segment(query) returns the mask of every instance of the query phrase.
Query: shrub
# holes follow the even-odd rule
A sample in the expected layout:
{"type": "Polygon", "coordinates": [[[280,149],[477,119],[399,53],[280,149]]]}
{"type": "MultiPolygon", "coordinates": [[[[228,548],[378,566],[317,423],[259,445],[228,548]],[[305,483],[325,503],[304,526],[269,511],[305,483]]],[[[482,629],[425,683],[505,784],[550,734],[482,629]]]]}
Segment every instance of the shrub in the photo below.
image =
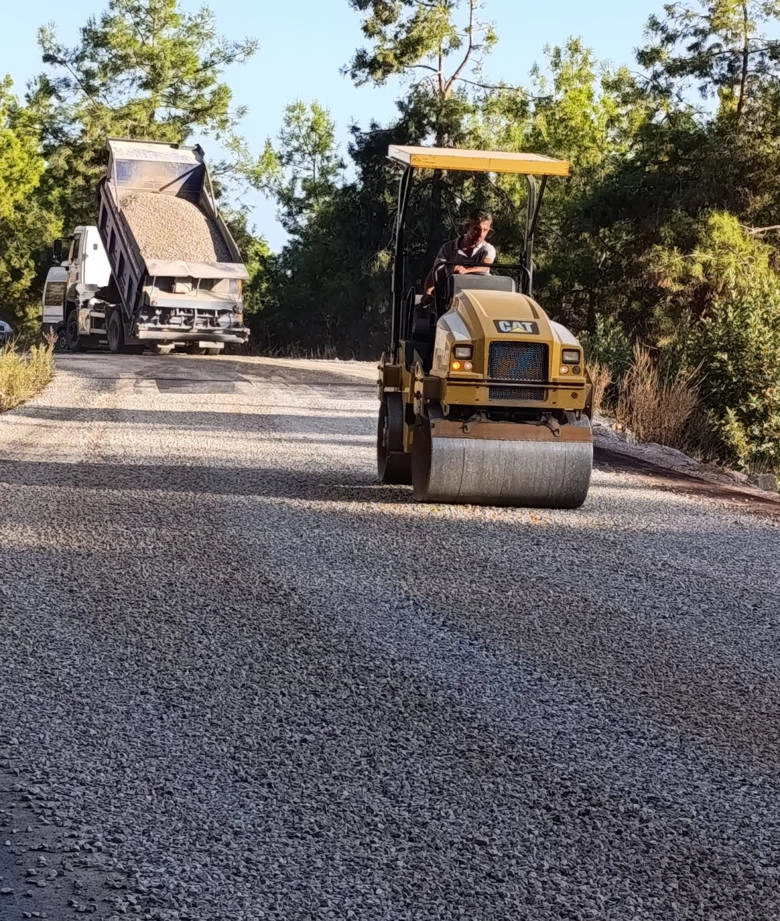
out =
{"type": "Polygon", "coordinates": [[[584,332],[579,336],[588,365],[598,365],[607,367],[615,379],[619,380],[631,365],[632,355],[632,347],[630,339],[619,320],[615,317],[609,316],[597,316],[594,332],[584,332]]]}
{"type": "Polygon", "coordinates": [[[742,469],[780,472],[780,309],[780,284],[773,261],[776,257],[771,247],[741,226],[736,216],[721,211],[704,214],[695,229],[695,240],[683,251],[657,249],[652,256],[666,295],[659,301],[654,318],[655,341],[663,348],[664,363],[681,368],[699,366],[701,370],[697,378],[701,411],[691,420],[688,435],[698,454],[742,469]]]}
{"type": "Polygon", "coordinates": [[[780,471],[780,299],[780,283],[775,278],[756,279],[753,287],[715,300],[710,311],[694,331],[689,344],[690,353],[699,356],[702,363],[701,396],[713,434],[716,453],[724,462],[746,469],[780,471]]]}
{"type": "Polygon", "coordinates": [[[5,411],[31,398],[51,380],[54,374],[53,345],[50,341],[46,343],[32,346],[27,353],[17,351],[13,343],[5,345],[0,351],[0,411],[5,411]]]}
{"type": "Polygon", "coordinates": [[[677,448],[686,447],[688,443],[687,424],[697,405],[698,393],[695,382],[696,372],[685,372],[672,375],[665,374],[649,350],[638,344],[634,346],[633,363],[620,382],[616,417],[633,431],[639,440],[655,442],[677,448]]]}

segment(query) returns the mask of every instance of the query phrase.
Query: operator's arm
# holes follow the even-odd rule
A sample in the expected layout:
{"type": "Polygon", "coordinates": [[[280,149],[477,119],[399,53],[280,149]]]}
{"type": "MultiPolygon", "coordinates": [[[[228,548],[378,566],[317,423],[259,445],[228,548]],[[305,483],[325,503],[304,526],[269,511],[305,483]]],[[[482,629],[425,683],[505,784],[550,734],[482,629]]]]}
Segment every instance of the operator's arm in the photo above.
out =
{"type": "Polygon", "coordinates": [[[455,274],[480,274],[482,275],[489,274],[490,268],[496,257],[496,249],[488,244],[485,248],[485,254],[481,263],[476,265],[469,266],[463,265],[456,265],[453,270],[455,274]]]}
{"type": "Polygon", "coordinates": [[[485,259],[481,264],[473,266],[457,266],[453,269],[456,274],[489,274],[490,268],[489,268],[493,261],[485,259]]]}

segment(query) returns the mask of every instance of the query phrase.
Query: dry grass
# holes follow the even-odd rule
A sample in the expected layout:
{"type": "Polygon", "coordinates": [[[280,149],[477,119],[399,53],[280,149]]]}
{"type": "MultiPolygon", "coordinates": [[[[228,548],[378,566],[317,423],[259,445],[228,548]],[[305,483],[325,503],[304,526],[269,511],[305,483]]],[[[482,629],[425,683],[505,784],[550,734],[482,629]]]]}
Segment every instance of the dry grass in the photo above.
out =
{"type": "Polygon", "coordinates": [[[695,381],[697,370],[667,380],[660,371],[649,350],[637,344],[634,349],[633,363],[620,385],[617,409],[617,418],[631,429],[640,441],[653,442],[683,449],[688,443],[688,424],[698,401],[698,391],[695,381]]]}
{"type": "Polygon", "coordinates": [[[296,343],[291,343],[285,346],[254,347],[250,352],[262,357],[271,358],[283,358],[299,360],[334,360],[340,357],[338,350],[332,346],[320,346],[316,348],[308,348],[296,343]]]}
{"type": "Polygon", "coordinates": [[[602,408],[602,404],[606,390],[612,381],[612,373],[608,367],[597,362],[587,363],[587,371],[592,389],[592,411],[594,415],[598,411],[602,408]]]}
{"type": "Polygon", "coordinates": [[[53,350],[52,342],[33,346],[25,353],[17,351],[13,343],[3,346],[0,350],[0,412],[5,411],[31,398],[45,386],[52,378],[54,373],[53,350]]]}

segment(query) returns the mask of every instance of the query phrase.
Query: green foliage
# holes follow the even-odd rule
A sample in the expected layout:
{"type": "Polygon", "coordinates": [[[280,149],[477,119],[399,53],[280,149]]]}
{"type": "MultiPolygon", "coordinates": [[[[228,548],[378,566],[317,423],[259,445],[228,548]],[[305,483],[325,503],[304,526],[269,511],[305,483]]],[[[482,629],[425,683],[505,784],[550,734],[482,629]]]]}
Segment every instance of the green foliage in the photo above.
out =
{"type": "Polygon", "coordinates": [[[651,42],[637,54],[639,63],[650,69],[654,87],[663,97],[670,98],[685,87],[686,80],[692,80],[703,97],[719,96],[722,112],[740,117],[756,91],[769,80],[777,64],[780,42],[768,39],[761,31],[761,25],[780,18],[780,2],[776,0],[698,0],[691,4],[679,2],[665,5],[665,19],[652,15],[647,24],[651,42]]]}
{"type": "MultiPolygon", "coordinates": [[[[298,354],[337,355],[348,358],[374,359],[386,345],[389,310],[389,255],[385,248],[389,237],[391,197],[385,197],[386,169],[383,162],[369,158],[362,181],[340,187],[338,195],[318,208],[300,232],[266,269],[266,307],[258,317],[256,340],[264,349],[298,354]]],[[[363,140],[370,145],[376,144],[375,136],[369,135],[363,140]]]]}
{"type": "Polygon", "coordinates": [[[622,379],[632,364],[633,344],[617,317],[601,314],[596,318],[594,330],[585,332],[580,335],[580,341],[583,346],[587,363],[605,367],[609,370],[613,379],[622,379]]]}
{"type": "Polygon", "coordinates": [[[30,293],[38,268],[36,256],[39,249],[50,244],[59,231],[59,224],[49,209],[39,201],[37,195],[45,167],[45,161],[41,155],[37,138],[26,121],[25,113],[11,93],[10,79],[0,82],[0,309],[13,318],[15,329],[24,317],[31,298],[30,293]]]}
{"type": "Polygon", "coordinates": [[[734,294],[729,300],[719,298],[692,337],[691,351],[704,357],[705,374],[702,386],[702,395],[712,427],[720,439],[717,454],[727,461],[747,469],[772,469],[780,474],[780,374],[777,358],[780,348],[780,283],[767,277],[760,286],[734,294]]]}
{"type": "Polygon", "coordinates": [[[36,79],[29,95],[29,104],[43,126],[44,152],[48,161],[46,188],[51,200],[56,203],[69,227],[94,221],[95,187],[105,163],[107,136],[184,142],[194,131],[232,140],[237,119],[244,113],[230,109],[232,95],[229,86],[219,79],[224,67],[247,60],[257,50],[255,41],[230,42],[217,35],[213,13],[206,7],[193,14],[181,12],[176,0],[110,0],[108,9],[98,17],[92,17],[81,30],[79,45],[70,49],[60,44],[51,26],[39,30],[39,43],[49,70],[36,79]]]}
{"type": "Polygon", "coordinates": [[[780,280],[772,269],[773,250],[746,231],[732,215],[715,211],[687,228],[693,238],[687,250],[657,247],[652,255],[659,274],[658,288],[663,294],[656,309],[654,327],[668,361],[680,367],[700,367],[699,382],[700,399],[708,430],[699,448],[731,464],[745,468],[780,465],[780,367],[776,357],[780,348],[780,280]]]}
{"type": "Polygon", "coordinates": [[[530,150],[539,150],[571,159],[578,174],[603,173],[616,158],[625,154],[643,119],[643,109],[634,104],[632,79],[625,68],[614,72],[604,65],[599,66],[590,50],[584,47],[580,39],[569,39],[566,45],[546,48],[547,72],[537,65],[532,69],[532,90],[535,100],[529,129],[524,140],[530,150]]]}
{"type": "Polygon", "coordinates": [[[465,87],[480,86],[482,62],[497,40],[497,34],[492,25],[478,18],[479,0],[447,0],[431,3],[426,0],[350,0],[351,6],[363,15],[362,30],[372,47],[358,50],[347,70],[357,85],[369,83],[382,84],[393,74],[411,81],[412,90],[407,100],[401,102],[402,121],[428,121],[428,130],[418,136],[421,143],[432,142],[437,146],[458,146],[457,135],[462,132],[462,119],[456,117],[466,98],[465,87]]]}
{"type": "Polygon", "coordinates": [[[279,203],[281,223],[289,233],[299,234],[307,221],[333,197],[344,164],[338,153],[335,137],[335,126],[329,112],[315,101],[307,105],[300,100],[286,107],[277,149],[271,149],[276,162],[267,164],[259,186],[274,195],[279,203]]]}
{"type": "Polygon", "coordinates": [[[256,325],[258,314],[268,306],[270,299],[270,280],[273,270],[274,258],[267,243],[264,239],[253,234],[248,227],[248,214],[246,210],[234,210],[224,207],[220,210],[241,254],[250,279],[244,286],[243,297],[245,320],[250,326],[256,325]]]}
{"type": "Polygon", "coordinates": [[[358,85],[370,82],[382,84],[392,75],[408,76],[415,69],[429,72],[428,80],[438,96],[449,97],[455,89],[458,80],[463,79],[467,70],[480,66],[483,55],[495,45],[498,37],[493,26],[479,20],[477,12],[480,5],[478,0],[448,0],[432,3],[421,0],[350,0],[352,7],[363,14],[362,31],[372,44],[370,49],[359,49],[349,66],[349,73],[358,85]]]}
{"type": "Polygon", "coordinates": [[[733,216],[724,212],[711,212],[695,222],[679,218],[672,239],[687,241],[688,252],[680,246],[660,244],[649,249],[647,260],[654,268],[659,295],[654,314],[654,329],[659,343],[671,345],[689,325],[706,317],[716,301],[722,302],[758,279],[766,278],[770,272],[771,250],[748,235],[733,216]]]}
{"type": "Polygon", "coordinates": [[[598,63],[578,39],[571,39],[565,46],[546,49],[546,67],[535,66],[532,76],[532,98],[521,147],[568,159],[573,166],[570,180],[550,183],[541,215],[536,252],[536,289],[546,308],[576,329],[593,331],[597,311],[619,314],[626,302],[612,295],[616,284],[631,278],[634,272],[626,272],[620,256],[636,235],[633,221],[611,212],[604,220],[593,202],[626,160],[651,113],[640,99],[636,83],[625,69],[614,70],[598,63]]]}
{"type": "Polygon", "coordinates": [[[51,27],[43,27],[38,34],[44,62],[60,70],[55,80],[41,78],[39,89],[49,89],[57,104],[70,105],[79,118],[67,120],[73,134],[77,134],[85,121],[103,116],[122,130],[122,136],[156,138],[183,142],[195,128],[226,132],[234,122],[229,109],[231,89],[219,80],[219,73],[228,65],[246,60],[256,51],[256,41],[230,42],[217,35],[213,13],[205,6],[193,15],[180,12],[176,0],[110,0],[108,8],[99,18],[91,18],[81,32],[81,43],[71,50],[59,44],[51,27]]]}
{"type": "Polygon", "coordinates": [[[702,361],[701,395],[711,425],[719,440],[716,449],[719,457],[745,468],[768,467],[780,472],[780,363],[776,360],[780,350],[780,280],[770,267],[771,252],[765,245],[752,239],[740,229],[735,220],[725,215],[713,215],[707,225],[707,235],[701,242],[695,254],[696,276],[708,279],[712,294],[702,319],[690,332],[686,346],[688,361],[702,361]]]}

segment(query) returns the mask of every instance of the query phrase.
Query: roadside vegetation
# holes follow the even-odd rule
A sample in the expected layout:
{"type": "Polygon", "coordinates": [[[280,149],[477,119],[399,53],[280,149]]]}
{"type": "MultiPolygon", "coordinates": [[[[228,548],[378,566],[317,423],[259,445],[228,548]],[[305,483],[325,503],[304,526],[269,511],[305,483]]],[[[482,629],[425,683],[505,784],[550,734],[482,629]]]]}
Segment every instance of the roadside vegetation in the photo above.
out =
{"type": "Polygon", "coordinates": [[[9,343],[0,348],[0,412],[6,411],[33,397],[53,378],[54,372],[53,345],[50,341],[33,345],[27,350],[17,349],[14,343],[9,343]]]}
{"type": "MultiPolygon", "coordinates": [[[[20,99],[8,81],[0,82],[0,305],[15,304],[14,328],[34,317],[52,240],[78,223],[94,222],[94,187],[103,167],[107,135],[205,143],[217,137],[231,160],[216,169],[218,189],[251,274],[244,294],[255,347],[271,354],[323,355],[375,360],[386,346],[389,314],[389,251],[398,179],[386,160],[388,143],[527,150],[571,160],[571,179],[549,183],[537,237],[535,293],[545,309],[583,338],[603,406],[638,434],[747,471],[780,471],[780,111],[780,0],[687,0],[663,6],[649,2],[645,34],[625,36],[626,48],[640,46],[631,68],[600,62],[581,40],[553,34],[533,66],[500,80],[490,73],[490,53],[501,32],[501,22],[490,23],[491,1],[349,0],[365,41],[343,65],[355,84],[367,87],[388,83],[398,88],[398,114],[387,122],[352,126],[348,137],[339,137],[325,100],[290,100],[277,134],[261,146],[246,143],[224,69],[245,62],[258,50],[255,40],[230,41],[218,35],[209,9],[186,14],[174,0],[110,1],[85,24],[75,47],[65,48],[51,25],[40,30],[41,70],[20,99]],[[289,240],[276,254],[252,228],[235,192],[249,183],[274,198],[289,240]]],[[[423,278],[441,241],[454,235],[474,207],[492,210],[499,261],[517,262],[522,232],[516,217],[524,186],[517,178],[433,174],[418,185],[417,224],[409,229],[410,285],[423,278]]]]}

